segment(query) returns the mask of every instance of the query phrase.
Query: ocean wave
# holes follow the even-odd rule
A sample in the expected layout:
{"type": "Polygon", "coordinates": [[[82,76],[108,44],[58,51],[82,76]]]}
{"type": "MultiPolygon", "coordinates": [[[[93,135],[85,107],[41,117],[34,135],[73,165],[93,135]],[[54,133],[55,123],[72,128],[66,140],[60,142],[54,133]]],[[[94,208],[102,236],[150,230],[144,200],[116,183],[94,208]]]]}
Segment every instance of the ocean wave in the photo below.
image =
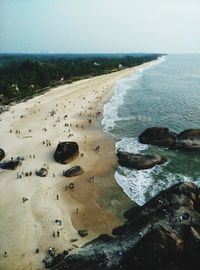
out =
{"type": "MultiPolygon", "coordinates": [[[[161,191],[173,185],[182,181],[192,181],[189,177],[180,174],[168,172],[164,168],[170,163],[170,159],[169,161],[161,166],[158,165],[153,168],[144,170],[140,170],[130,169],[120,166],[119,165],[115,173],[115,178],[118,184],[128,196],[128,197],[139,205],[143,205],[149,200],[156,195],[161,191]]],[[[116,153],[118,150],[125,151],[131,153],[137,154],[148,149],[148,145],[142,144],[138,141],[138,138],[126,138],[126,137],[116,143],[116,153]]],[[[192,182],[199,182],[200,179],[195,179],[197,180],[192,182]]]]}
{"type": "Polygon", "coordinates": [[[134,82],[135,81],[141,77],[141,74],[137,73],[138,74],[135,74],[131,77],[123,79],[120,80],[115,83],[114,92],[114,94],[108,103],[105,104],[103,110],[103,117],[102,124],[104,127],[104,131],[109,131],[113,129],[116,121],[120,120],[119,116],[118,115],[118,108],[123,104],[124,100],[124,98],[127,92],[132,86],[134,82]]]}
{"type": "Polygon", "coordinates": [[[124,104],[124,98],[127,92],[127,91],[131,89],[135,82],[142,77],[143,73],[143,72],[156,65],[160,64],[165,61],[165,56],[161,56],[157,61],[153,62],[147,67],[139,68],[137,72],[131,76],[130,77],[119,80],[115,83],[114,90],[114,94],[110,100],[104,105],[103,112],[103,118],[101,124],[103,125],[104,131],[109,132],[107,131],[111,131],[114,127],[116,121],[124,120],[118,116],[118,110],[120,106],[124,104]]]}
{"type": "Polygon", "coordinates": [[[137,121],[144,122],[148,123],[152,121],[152,118],[148,116],[142,115],[133,115],[131,116],[119,117],[119,115],[116,121],[115,120],[115,124],[116,122],[125,121],[130,121],[132,120],[137,121]]]}
{"type": "Polygon", "coordinates": [[[126,138],[126,137],[116,143],[115,148],[116,146],[116,153],[119,150],[127,152],[136,154],[140,153],[140,152],[148,149],[148,145],[140,143],[137,138],[126,138]]]}
{"type": "MultiPolygon", "coordinates": [[[[174,151],[173,155],[169,150],[168,162],[162,165],[158,165],[153,168],[145,170],[138,170],[130,169],[120,166],[119,165],[115,173],[115,179],[118,184],[128,196],[131,200],[135,201],[139,205],[143,205],[153,197],[163,190],[170,187],[177,183],[187,181],[193,182],[200,187],[200,178],[198,172],[198,167],[196,172],[192,171],[193,166],[188,165],[188,171],[184,169],[183,171],[180,170],[181,166],[185,166],[183,162],[189,159],[182,155],[176,160],[176,154],[174,151]],[[179,162],[181,164],[175,164],[179,162]]],[[[148,150],[148,146],[139,143],[138,139],[134,138],[125,138],[120,141],[116,143],[116,151],[120,149],[120,150],[125,151],[136,154],[148,150]]],[[[119,107],[115,106],[111,100],[108,105],[115,110],[115,117],[110,127],[113,128],[115,124],[115,121],[132,120],[138,120],[138,122],[147,121],[153,121],[150,119],[143,119],[140,115],[140,111],[135,115],[133,114],[126,117],[119,117],[117,113],[119,107]]],[[[108,113],[105,120],[109,122],[113,114],[109,115],[109,108],[107,107],[108,113]]],[[[157,64],[159,64],[165,61],[165,57],[161,58],[157,64]]],[[[117,95],[115,98],[117,102],[123,103],[123,99],[117,100],[117,95]]],[[[143,70],[138,72],[138,77],[139,79],[143,71],[143,70]]],[[[121,84],[121,89],[117,90],[123,92],[123,84],[121,84]]],[[[120,129],[120,134],[125,135],[126,131],[125,129],[123,134],[120,129]]],[[[157,151],[154,147],[150,147],[153,151],[157,151]]],[[[129,123],[126,123],[125,128],[128,127],[129,123]]],[[[131,127],[134,126],[134,123],[130,123],[131,127]]],[[[145,126],[142,122],[140,126],[145,126]]],[[[154,116],[152,113],[152,117],[154,120],[154,116]]],[[[164,149],[165,153],[168,150],[164,149]]],[[[161,149],[157,152],[160,153],[161,149]]],[[[117,124],[119,126],[121,122],[117,124]]],[[[177,127],[177,121],[176,124],[177,127]]]]}
{"type": "Polygon", "coordinates": [[[177,183],[185,181],[193,181],[189,177],[179,174],[175,174],[168,172],[163,173],[162,166],[155,166],[154,168],[145,170],[132,170],[119,166],[115,174],[115,178],[118,184],[128,196],[132,200],[142,207],[145,203],[159,193],[161,191],[172,186],[177,183]]]}

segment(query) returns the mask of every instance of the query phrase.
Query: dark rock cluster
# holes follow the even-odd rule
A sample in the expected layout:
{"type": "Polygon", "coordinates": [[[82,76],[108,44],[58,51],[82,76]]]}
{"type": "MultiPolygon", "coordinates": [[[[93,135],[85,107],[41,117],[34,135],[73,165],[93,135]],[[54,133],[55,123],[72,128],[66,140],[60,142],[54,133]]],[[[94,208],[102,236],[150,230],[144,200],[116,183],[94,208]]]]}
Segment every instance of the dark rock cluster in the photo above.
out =
{"type": "Polygon", "coordinates": [[[112,236],[103,235],[82,247],[79,252],[69,255],[59,254],[59,260],[55,259],[55,263],[52,263],[50,267],[46,266],[53,270],[63,270],[65,269],[76,270],[80,269],[85,270],[103,270],[107,269],[142,270],[194,270],[199,269],[200,261],[199,251],[200,249],[200,190],[195,184],[188,182],[180,183],[162,192],[145,204],[144,206],[130,209],[125,215],[127,222],[122,226],[115,229],[112,236]]]}
{"type": "MultiPolygon", "coordinates": [[[[189,129],[177,134],[169,131],[169,129],[164,127],[152,127],[147,129],[140,134],[138,138],[140,143],[152,145],[162,147],[167,147],[171,149],[184,150],[200,150],[200,129],[189,129]]],[[[122,151],[118,151],[117,155],[119,164],[120,165],[125,167],[139,170],[152,168],[156,165],[160,165],[168,160],[166,158],[158,155],[142,154],[134,154],[122,151]]]]}
{"type": "Polygon", "coordinates": [[[141,143],[154,145],[157,146],[173,148],[173,149],[192,150],[200,149],[200,129],[191,129],[185,130],[178,134],[171,132],[170,132],[168,128],[158,127],[150,127],[152,128],[147,128],[143,133],[139,135],[139,140],[141,143]]]}

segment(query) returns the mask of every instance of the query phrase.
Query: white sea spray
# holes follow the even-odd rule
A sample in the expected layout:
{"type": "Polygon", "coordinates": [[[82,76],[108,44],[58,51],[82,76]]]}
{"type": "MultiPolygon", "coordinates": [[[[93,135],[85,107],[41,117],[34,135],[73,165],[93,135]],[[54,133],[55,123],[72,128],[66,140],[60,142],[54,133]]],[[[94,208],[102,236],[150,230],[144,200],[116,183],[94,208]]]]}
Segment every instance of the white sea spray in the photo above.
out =
{"type": "Polygon", "coordinates": [[[143,151],[148,149],[148,145],[144,144],[141,144],[138,140],[137,138],[126,138],[126,137],[116,143],[115,147],[117,152],[119,150],[123,151],[136,154],[140,153],[140,151],[143,151]]]}
{"type": "Polygon", "coordinates": [[[145,170],[133,170],[119,166],[115,174],[115,178],[118,184],[129,197],[132,200],[136,202],[140,206],[144,204],[149,200],[156,195],[161,191],[177,183],[184,181],[189,181],[193,180],[181,174],[166,173],[165,176],[162,172],[162,167],[156,165],[154,168],[145,170]],[[155,182],[155,176],[159,177],[155,182]]]}

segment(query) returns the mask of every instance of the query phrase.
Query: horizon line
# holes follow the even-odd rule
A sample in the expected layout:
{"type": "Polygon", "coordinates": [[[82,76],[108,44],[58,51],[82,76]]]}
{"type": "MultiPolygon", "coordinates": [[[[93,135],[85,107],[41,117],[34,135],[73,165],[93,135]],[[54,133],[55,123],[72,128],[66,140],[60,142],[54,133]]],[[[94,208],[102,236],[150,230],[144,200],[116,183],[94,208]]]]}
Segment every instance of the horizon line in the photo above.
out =
{"type": "Polygon", "coordinates": [[[175,55],[192,54],[200,54],[200,52],[179,52],[181,53],[175,52],[171,53],[163,52],[0,52],[0,55],[5,54],[12,54],[29,55],[33,54],[44,55],[51,55],[55,54],[59,55],[63,54],[72,55],[95,55],[93,54],[100,55],[108,55],[123,54],[121,55],[130,54],[154,54],[171,55],[175,55]]]}

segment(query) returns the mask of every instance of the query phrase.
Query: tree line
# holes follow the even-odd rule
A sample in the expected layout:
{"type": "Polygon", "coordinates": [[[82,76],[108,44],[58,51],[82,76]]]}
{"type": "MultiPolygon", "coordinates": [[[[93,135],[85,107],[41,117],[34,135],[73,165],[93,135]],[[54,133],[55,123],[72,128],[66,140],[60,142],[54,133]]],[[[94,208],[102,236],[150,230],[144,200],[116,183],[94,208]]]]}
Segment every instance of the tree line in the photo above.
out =
{"type": "MultiPolygon", "coordinates": [[[[0,67],[0,101],[2,104],[6,104],[14,100],[21,100],[25,98],[30,97],[45,90],[45,88],[56,86],[61,84],[70,83],[76,80],[104,74],[121,69],[135,66],[156,59],[162,55],[156,54],[149,54],[137,56],[130,55],[120,56],[108,56],[110,57],[102,56],[88,56],[65,58],[67,57],[37,57],[29,57],[23,56],[17,57],[8,55],[8,61],[4,55],[2,63],[0,67]]],[[[0,60],[1,62],[1,55],[0,60]]]]}

